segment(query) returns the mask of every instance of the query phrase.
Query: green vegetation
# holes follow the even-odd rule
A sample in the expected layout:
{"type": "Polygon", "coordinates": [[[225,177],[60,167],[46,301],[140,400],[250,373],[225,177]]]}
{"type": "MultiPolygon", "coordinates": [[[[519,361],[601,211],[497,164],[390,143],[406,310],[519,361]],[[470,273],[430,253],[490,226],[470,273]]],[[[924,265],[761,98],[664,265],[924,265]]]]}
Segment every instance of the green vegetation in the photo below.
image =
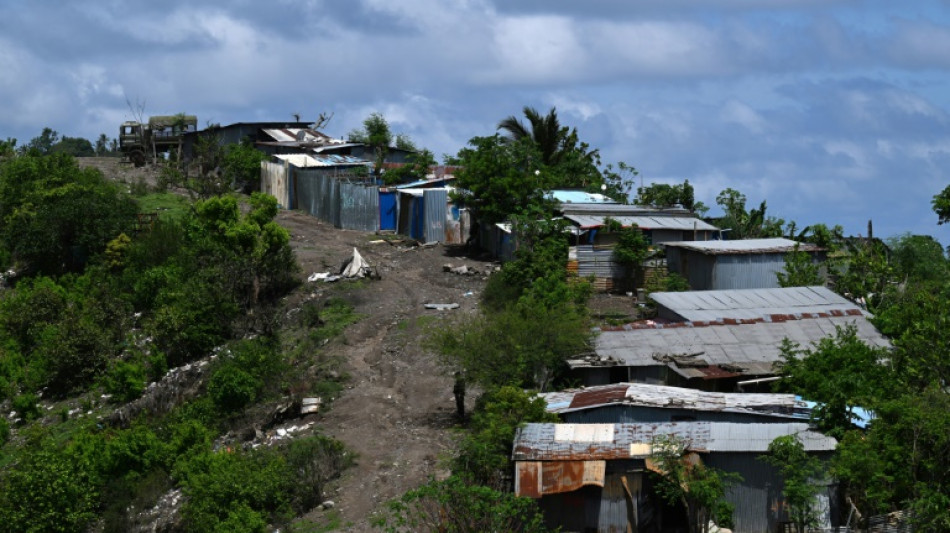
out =
{"type": "Polygon", "coordinates": [[[793,250],[787,253],[785,259],[784,272],[777,272],[778,284],[783,287],[819,286],[824,285],[824,280],[820,271],[821,267],[819,263],[815,261],[810,253],[800,250],[799,244],[796,244],[793,250]]]}
{"type": "MultiPolygon", "coordinates": [[[[172,488],[183,492],[181,531],[264,531],[284,524],[323,501],[323,486],[353,461],[339,442],[319,435],[299,438],[285,445],[244,450],[239,446],[214,446],[215,439],[243,423],[245,413],[265,402],[283,399],[305,379],[309,388],[325,387],[322,370],[304,377],[290,368],[320,363],[316,341],[304,351],[291,351],[285,338],[306,338],[310,330],[303,324],[280,326],[277,302],[297,284],[296,264],[286,231],[275,223],[276,199],[255,192],[243,210],[235,197],[217,197],[178,206],[176,215],[160,217],[151,228],[131,231],[142,205],[91,170],[78,168],[72,158],[59,154],[46,156],[33,152],[0,160],[0,258],[18,274],[0,294],[0,400],[18,412],[19,424],[11,429],[4,419],[0,428],[0,519],[10,531],[126,531],[136,526],[137,512],[151,506],[172,488]],[[218,353],[207,369],[205,383],[168,401],[142,397],[147,384],[163,377],[168,369],[206,357],[218,353]],[[145,403],[128,418],[77,418],[68,407],[78,405],[83,412],[101,409],[98,396],[105,391],[117,405],[139,399],[145,403]],[[11,229],[15,227],[45,244],[29,242],[11,229]],[[39,403],[41,390],[44,403],[60,403],[50,414],[39,403]]],[[[309,319],[325,341],[340,333],[343,325],[359,319],[343,301],[313,310],[309,319]]],[[[157,194],[147,199],[165,203],[171,197],[157,194]]]]}
{"type": "Polygon", "coordinates": [[[816,497],[826,488],[822,483],[827,475],[818,459],[807,453],[803,444],[794,434],[775,438],[769,445],[768,454],[761,459],[779,469],[784,481],[783,496],[797,531],[805,531],[818,525],[819,514],[816,497]]]}
{"type": "Polygon", "coordinates": [[[686,510],[690,533],[706,533],[710,520],[723,528],[731,528],[733,507],[725,500],[725,494],[729,486],[742,480],[738,474],[726,472],[704,465],[696,453],[687,453],[687,444],[673,435],[661,435],[654,438],[652,445],[652,452],[649,458],[657,471],[653,471],[657,493],[670,504],[680,504],[686,510]]]}

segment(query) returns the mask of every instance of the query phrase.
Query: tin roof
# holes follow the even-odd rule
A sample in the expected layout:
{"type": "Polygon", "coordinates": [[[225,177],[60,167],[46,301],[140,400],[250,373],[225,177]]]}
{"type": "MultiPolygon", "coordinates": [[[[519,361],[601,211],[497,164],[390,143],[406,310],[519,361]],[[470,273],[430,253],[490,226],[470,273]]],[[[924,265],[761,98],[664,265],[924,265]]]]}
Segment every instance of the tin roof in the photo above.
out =
{"type": "Polygon", "coordinates": [[[531,423],[519,428],[515,434],[512,458],[516,461],[580,460],[642,459],[652,454],[652,443],[658,435],[672,435],[685,441],[688,450],[698,452],[726,452],[765,453],[773,440],[779,436],[796,435],[808,452],[833,451],[838,441],[809,428],[808,423],[765,423],[761,424],[714,422],[670,422],[672,423],[622,424],[575,424],[531,423]]]}
{"type": "Polygon", "coordinates": [[[595,341],[595,355],[568,361],[572,368],[607,366],[666,366],[688,378],[712,378],[743,375],[773,375],[772,364],[780,360],[780,346],[785,337],[805,348],[826,337],[835,335],[838,328],[855,325],[858,338],[872,346],[889,347],[889,343],[857,309],[845,312],[833,311],[826,313],[791,315],[771,315],[756,319],[727,319],[715,322],[634,323],[614,328],[603,328],[595,341]]]}
{"type": "Polygon", "coordinates": [[[571,190],[553,190],[548,193],[549,197],[563,204],[617,204],[616,201],[602,194],[596,193],[589,193],[585,191],[571,190]]]}
{"type": "Polygon", "coordinates": [[[302,168],[311,167],[357,166],[372,164],[360,158],[349,156],[329,154],[310,155],[306,154],[275,154],[274,157],[287,162],[294,166],[302,168]]]}
{"type": "Polygon", "coordinates": [[[272,138],[274,141],[283,143],[330,144],[341,144],[345,141],[333,138],[321,132],[307,128],[288,128],[263,128],[263,133],[272,138]]]}
{"type": "Polygon", "coordinates": [[[605,215],[575,214],[564,214],[564,218],[574,222],[582,228],[593,228],[603,226],[607,216],[617,221],[624,227],[629,227],[635,224],[642,229],[654,230],[659,229],[690,231],[694,230],[713,231],[718,231],[718,228],[696,217],[688,216],[663,216],[659,215],[653,216],[605,215]]]}
{"type": "Polygon", "coordinates": [[[778,238],[769,238],[767,239],[722,240],[698,241],[688,241],[664,243],[667,247],[677,247],[710,255],[733,254],[778,253],[787,253],[794,250],[797,244],[800,251],[822,251],[823,249],[814,245],[806,243],[799,243],[790,239],[778,238]]]}
{"type": "Polygon", "coordinates": [[[559,414],[619,404],[632,406],[755,414],[766,416],[807,417],[808,408],[806,403],[796,399],[793,394],[719,393],[676,387],[639,383],[623,383],[617,384],[539,394],[547,403],[547,411],[559,414]]]}
{"type": "Polygon", "coordinates": [[[777,314],[828,313],[834,309],[843,312],[861,309],[856,305],[823,286],[779,288],[674,292],[654,292],[649,295],[660,308],[661,317],[667,311],[685,321],[714,321],[727,318],[738,319],[754,319],[777,314]]]}

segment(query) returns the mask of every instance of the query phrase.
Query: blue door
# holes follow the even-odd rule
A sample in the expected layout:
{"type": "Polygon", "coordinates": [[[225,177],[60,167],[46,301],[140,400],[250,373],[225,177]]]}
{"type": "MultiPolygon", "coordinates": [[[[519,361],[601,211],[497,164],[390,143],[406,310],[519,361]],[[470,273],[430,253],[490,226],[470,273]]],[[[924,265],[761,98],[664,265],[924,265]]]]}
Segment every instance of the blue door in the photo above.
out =
{"type": "Polygon", "coordinates": [[[395,231],[397,229],[398,211],[397,207],[398,205],[396,192],[392,191],[383,192],[379,192],[380,225],[379,230],[391,230],[395,231]]]}

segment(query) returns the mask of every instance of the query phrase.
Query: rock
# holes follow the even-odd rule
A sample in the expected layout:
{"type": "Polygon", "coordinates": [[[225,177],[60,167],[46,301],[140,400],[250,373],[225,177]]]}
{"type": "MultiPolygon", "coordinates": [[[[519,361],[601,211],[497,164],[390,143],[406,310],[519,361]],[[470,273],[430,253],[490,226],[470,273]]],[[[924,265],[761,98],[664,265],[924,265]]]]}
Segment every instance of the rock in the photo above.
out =
{"type": "Polygon", "coordinates": [[[326,500],[319,506],[323,509],[331,509],[335,507],[335,502],[331,500],[326,500]]]}

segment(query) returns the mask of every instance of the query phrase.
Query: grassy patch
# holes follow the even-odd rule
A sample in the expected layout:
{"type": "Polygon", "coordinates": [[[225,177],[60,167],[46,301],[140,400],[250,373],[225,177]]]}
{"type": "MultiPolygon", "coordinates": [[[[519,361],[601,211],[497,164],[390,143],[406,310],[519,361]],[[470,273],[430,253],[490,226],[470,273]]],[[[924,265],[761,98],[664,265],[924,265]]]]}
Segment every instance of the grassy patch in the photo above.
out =
{"type": "Polygon", "coordinates": [[[185,197],[175,194],[166,192],[162,193],[156,192],[137,197],[141,212],[146,213],[158,212],[163,216],[167,216],[174,219],[180,219],[187,213],[192,203],[185,197]]]}

